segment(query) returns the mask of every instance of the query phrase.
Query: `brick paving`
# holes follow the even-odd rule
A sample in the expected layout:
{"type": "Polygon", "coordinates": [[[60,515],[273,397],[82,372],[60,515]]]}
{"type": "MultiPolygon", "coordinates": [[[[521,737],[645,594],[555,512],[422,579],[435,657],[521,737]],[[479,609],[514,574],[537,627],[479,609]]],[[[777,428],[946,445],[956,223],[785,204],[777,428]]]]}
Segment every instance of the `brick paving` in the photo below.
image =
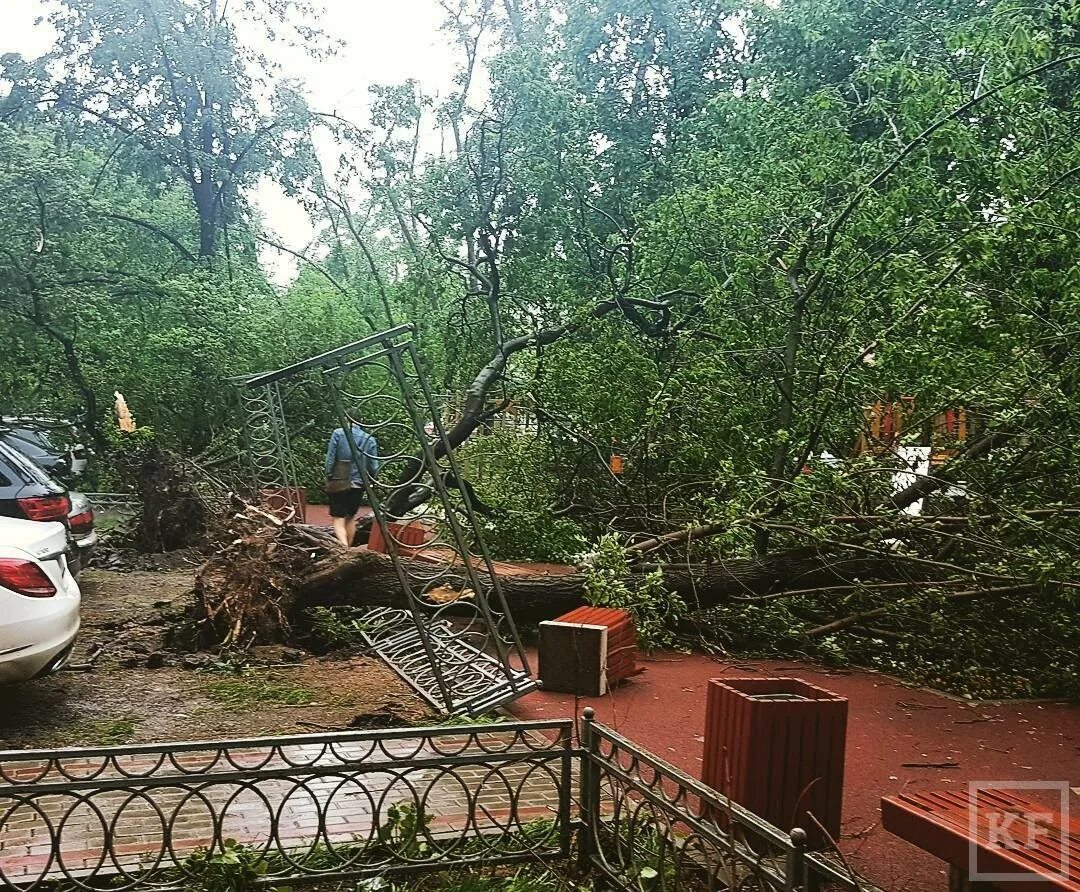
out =
{"type": "MultiPolygon", "coordinates": [[[[115,873],[173,865],[197,849],[220,845],[227,838],[272,854],[286,853],[302,863],[305,853],[326,870],[328,853],[338,846],[338,859],[356,857],[357,846],[374,845],[388,822],[392,806],[420,805],[428,823],[421,837],[430,851],[450,850],[464,839],[479,836],[495,848],[534,819],[557,819],[562,751],[559,745],[537,751],[512,732],[490,732],[471,738],[406,739],[378,742],[319,743],[173,753],[169,756],[147,752],[108,756],[73,757],[55,761],[0,761],[0,887],[24,889],[41,880],[115,873]],[[341,854],[342,845],[349,845],[351,855],[341,854]]],[[[399,831],[382,839],[381,858],[389,851],[414,852],[417,839],[399,831]]]]}

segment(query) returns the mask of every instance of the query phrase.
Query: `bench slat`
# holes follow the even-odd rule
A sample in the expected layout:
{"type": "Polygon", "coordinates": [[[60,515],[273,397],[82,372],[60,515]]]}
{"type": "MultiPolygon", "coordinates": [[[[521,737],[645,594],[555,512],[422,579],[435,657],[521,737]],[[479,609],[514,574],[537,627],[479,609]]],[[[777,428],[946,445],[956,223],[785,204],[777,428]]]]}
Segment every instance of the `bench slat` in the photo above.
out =
{"type": "MultiPolygon", "coordinates": [[[[1080,863],[1080,832],[1077,832],[1078,820],[1070,819],[1066,822],[1062,815],[1016,797],[1002,798],[1002,808],[1007,811],[1013,811],[1020,817],[1035,821],[1038,825],[1047,829],[1047,834],[1038,836],[1040,851],[1047,848],[1060,859],[1062,850],[1068,852],[1070,860],[1075,859],[1080,863]]],[[[935,814],[939,820],[952,823],[970,835],[971,824],[970,799],[961,798],[959,807],[949,807],[938,810],[931,806],[928,796],[921,794],[904,794],[900,798],[910,802],[913,806],[926,808],[928,812],[935,814]]],[[[988,830],[988,818],[985,812],[978,812],[975,826],[978,831],[988,830]]],[[[977,834],[980,839],[989,840],[989,832],[977,834]]],[[[949,803],[955,802],[955,795],[950,795],[949,803]]],[[[985,801],[980,795],[980,802],[985,801]]]]}
{"type": "Polygon", "coordinates": [[[1080,834],[1075,833],[1077,822],[1052,813],[1047,817],[1047,810],[1007,791],[980,789],[977,796],[950,791],[907,793],[881,799],[882,823],[885,828],[963,871],[970,869],[971,845],[978,845],[978,866],[981,873],[1021,874],[1024,878],[1007,881],[1008,892],[1046,892],[1050,888],[1080,892],[1080,834]],[[1002,812],[1013,813],[1020,819],[1035,817],[1040,827],[1050,832],[1038,835],[1032,848],[1019,851],[990,846],[991,817],[1002,812]],[[970,808],[978,808],[973,828],[970,808]]]}

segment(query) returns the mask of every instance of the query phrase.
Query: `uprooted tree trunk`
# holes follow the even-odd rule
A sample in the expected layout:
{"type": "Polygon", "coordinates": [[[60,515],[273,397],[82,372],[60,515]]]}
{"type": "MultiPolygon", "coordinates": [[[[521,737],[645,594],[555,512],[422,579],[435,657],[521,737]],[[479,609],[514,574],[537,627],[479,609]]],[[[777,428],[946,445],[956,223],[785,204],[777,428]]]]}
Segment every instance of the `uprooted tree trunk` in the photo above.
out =
{"type": "Polygon", "coordinates": [[[193,633],[184,635],[189,644],[204,646],[220,644],[227,646],[287,641],[303,608],[299,594],[304,578],[321,559],[336,552],[344,553],[329,530],[289,522],[235,499],[236,511],[211,530],[212,555],[197,571],[195,583],[195,602],[192,609],[193,633]]]}
{"type": "MultiPolygon", "coordinates": [[[[897,536],[912,543],[927,535],[952,535],[957,526],[980,518],[934,516],[913,518],[898,513],[897,509],[942,487],[951,479],[948,468],[896,495],[874,515],[824,518],[828,526],[847,529],[831,538],[818,534],[801,537],[816,544],[749,558],[695,563],[662,562],[672,549],[722,532],[728,524],[706,524],[636,542],[627,549],[632,574],[641,577],[661,569],[665,589],[680,596],[693,611],[741,601],[757,601],[808,594],[873,592],[892,604],[929,585],[946,592],[945,598],[964,600],[1032,590],[1032,581],[1002,572],[965,568],[900,545],[897,536]]],[[[328,530],[281,520],[236,499],[236,512],[215,531],[216,553],[198,572],[196,616],[203,630],[203,643],[240,644],[288,640],[308,609],[318,606],[406,606],[399,578],[389,558],[363,549],[343,549],[328,530]]],[[[513,615],[522,625],[556,616],[582,603],[587,574],[569,567],[566,573],[501,576],[501,586],[513,615]]],[[[807,636],[826,635],[881,616],[889,609],[884,604],[852,614],[842,608],[840,598],[836,614],[823,616],[803,631],[807,636]]],[[[762,517],[752,521],[786,533],[800,533],[800,528],[762,517]]],[[[1059,506],[1026,512],[1033,518],[1074,513],[1074,509],[1059,506]]],[[[429,554],[419,577],[438,575],[429,554]]],[[[990,435],[973,448],[988,449],[998,435],[990,435]]]]}
{"type": "MultiPolygon", "coordinates": [[[[215,533],[216,551],[197,573],[195,618],[202,628],[201,643],[236,645],[287,641],[304,622],[304,611],[317,606],[405,606],[406,600],[390,558],[361,548],[343,549],[328,530],[282,520],[251,506],[242,506],[215,533]]],[[[895,572],[887,559],[874,555],[825,560],[817,549],[802,549],[763,558],[704,564],[663,565],[665,585],[695,609],[792,588],[846,584],[853,578],[883,578],[895,572]]],[[[562,574],[504,575],[499,580],[514,618],[525,624],[554,617],[582,603],[586,574],[576,570],[562,574]]],[[[643,576],[659,566],[645,563],[632,571],[643,576]]],[[[424,558],[424,576],[433,577],[432,557],[424,558]]]]}
{"type": "MultiPolygon", "coordinates": [[[[783,589],[848,583],[853,578],[879,577],[891,572],[887,561],[876,558],[858,558],[824,562],[820,554],[810,549],[779,554],[765,561],[741,560],[695,565],[663,565],[665,588],[683,598],[692,609],[703,609],[735,599],[766,595],[783,589]]],[[[298,596],[309,605],[404,605],[399,583],[389,558],[356,548],[341,558],[329,555],[318,562],[299,584],[298,596]]],[[[499,576],[500,587],[515,618],[529,623],[552,618],[582,604],[586,575],[581,571],[564,573],[518,574],[499,576]]],[[[661,565],[644,565],[631,571],[643,577],[661,565]]],[[[426,575],[432,575],[429,560],[426,575]]]]}

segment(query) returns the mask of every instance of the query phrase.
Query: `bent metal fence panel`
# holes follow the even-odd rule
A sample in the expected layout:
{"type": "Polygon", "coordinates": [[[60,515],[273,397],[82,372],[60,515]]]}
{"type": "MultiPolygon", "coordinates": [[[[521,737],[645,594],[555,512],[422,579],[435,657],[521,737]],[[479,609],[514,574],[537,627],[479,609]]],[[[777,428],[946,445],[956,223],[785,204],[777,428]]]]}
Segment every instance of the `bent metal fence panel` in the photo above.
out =
{"type": "Polygon", "coordinates": [[[479,715],[535,689],[524,648],[511,617],[483,539],[482,529],[453,454],[453,447],[411,338],[412,326],[402,325],[281,369],[245,378],[241,385],[255,405],[270,407],[250,415],[249,428],[270,431],[260,442],[269,459],[262,464],[269,469],[256,485],[270,486],[269,474],[279,473],[279,484],[287,490],[295,476],[287,437],[273,432],[284,427],[284,412],[277,388],[319,373],[334,406],[356,466],[362,469],[361,486],[375,518],[369,545],[388,554],[402,589],[401,607],[374,609],[367,618],[365,635],[371,647],[431,704],[450,715],[479,715]],[[355,422],[377,441],[376,449],[352,435],[355,422]],[[377,452],[378,470],[371,474],[369,460],[377,452]]]}
{"type": "Polygon", "coordinates": [[[189,889],[201,858],[190,858],[197,851],[220,855],[236,841],[265,869],[260,885],[302,884],[432,868],[566,858],[571,843],[572,729],[570,721],[551,721],[104,748],[0,752],[0,889],[189,889]]]}
{"type": "Polygon", "coordinates": [[[582,866],[601,872],[617,889],[658,891],[736,889],[744,892],[790,892],[828,887],[858,892],[861,884],[848,871],[819,855],[806,853],[806,832],[797,828],[787,834],[715,790],[709,788],[610,729],[592,720],[592,711],[587,709],[582,723],[580,784],[581,832],[579,858],[582,866]]]}

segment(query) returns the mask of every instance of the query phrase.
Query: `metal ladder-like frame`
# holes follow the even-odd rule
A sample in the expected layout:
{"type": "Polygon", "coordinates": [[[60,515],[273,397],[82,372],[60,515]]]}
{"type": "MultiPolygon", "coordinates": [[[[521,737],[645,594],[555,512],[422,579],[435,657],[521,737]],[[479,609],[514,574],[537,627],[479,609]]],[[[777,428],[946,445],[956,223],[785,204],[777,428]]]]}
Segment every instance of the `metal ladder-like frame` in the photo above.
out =
{"type": "Polygon", "coordinates": [[[404,324],[278,370],[248,377],[238,382],[245,394],[255,482],[260,489],[277,486],[294,493],[296,476],[280,393],[281,384],[318,371],[329,393],[356,466],[362,469],[362,485],[379,533],[403,591],[402,608],[374,608],[362,618],[365,640],[392,668],[432,705],[448,715],[478,715],[519,697],[536,688],[523,646],[504,597],[477,518],[466,492],[456,486],[460,471],[411,337],[413,326],[404,324]],[[364,446],[352,433],[355,423],[378,441],[378,473],[369,473],[364,446]]]}

